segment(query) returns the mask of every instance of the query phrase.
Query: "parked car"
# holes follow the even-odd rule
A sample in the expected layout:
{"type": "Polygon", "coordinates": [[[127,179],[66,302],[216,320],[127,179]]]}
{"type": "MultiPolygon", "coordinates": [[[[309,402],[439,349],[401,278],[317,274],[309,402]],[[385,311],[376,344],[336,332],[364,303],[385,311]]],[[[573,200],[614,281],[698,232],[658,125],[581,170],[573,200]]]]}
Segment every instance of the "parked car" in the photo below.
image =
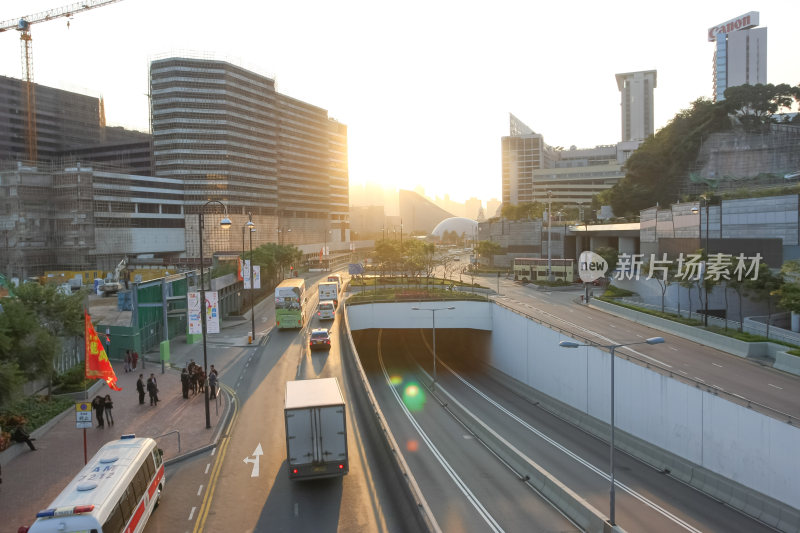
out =
{"type": "Polygon", "coordinates": [[[320,328],[318,329],[312,329],[309,339],[309,346],[311,350],[318,348],[327,349],[329,350],[331,346],[331,341],[330,332],[325,329],[320,328]]]}

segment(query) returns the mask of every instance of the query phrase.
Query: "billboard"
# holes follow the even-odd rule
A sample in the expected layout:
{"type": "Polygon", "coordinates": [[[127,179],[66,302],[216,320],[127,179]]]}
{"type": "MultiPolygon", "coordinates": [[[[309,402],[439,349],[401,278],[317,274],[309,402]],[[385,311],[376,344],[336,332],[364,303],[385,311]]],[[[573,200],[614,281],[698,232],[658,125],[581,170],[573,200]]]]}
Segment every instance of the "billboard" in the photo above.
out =
{"type": "Polygon", "coordinates": [[[715,42],[718,34],[730,33],[734,31],[751,28],[759,25],[759,12],[752,11],[730,20],[714,26],[708,29],[708,42],[715,42]]]}

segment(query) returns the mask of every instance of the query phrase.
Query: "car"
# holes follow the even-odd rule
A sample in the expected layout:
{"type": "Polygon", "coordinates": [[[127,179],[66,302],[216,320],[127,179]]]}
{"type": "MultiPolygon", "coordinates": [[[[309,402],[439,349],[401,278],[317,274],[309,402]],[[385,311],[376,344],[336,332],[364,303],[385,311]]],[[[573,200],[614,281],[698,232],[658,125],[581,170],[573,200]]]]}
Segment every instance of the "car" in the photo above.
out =
{"type": "Polygon", "coordinates": [[[335,320],[336,304],[334,301],[324,300],[319,302],[317,314],[320,320],[335,320]]]}
{"type": "Polygon", "coordinates": [[[310,349],[320,348],[329,350],[331,346],[331,339],[329,330],[321,328],[311,330],[309,341],[309,345],[310,349]]]}

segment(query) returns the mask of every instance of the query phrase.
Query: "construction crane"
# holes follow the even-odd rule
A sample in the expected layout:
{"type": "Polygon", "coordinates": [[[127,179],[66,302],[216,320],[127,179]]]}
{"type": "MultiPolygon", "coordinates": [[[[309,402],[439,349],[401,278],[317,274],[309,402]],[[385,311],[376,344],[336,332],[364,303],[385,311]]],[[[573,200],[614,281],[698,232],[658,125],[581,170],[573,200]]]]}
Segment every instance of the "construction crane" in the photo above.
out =
{"type": "Polygon", "coordinates": [[[37,159],[37,143],[35,93],[33,79],[32,38],[30,28],[32,24],[43,22],[63,17],[70,17],[77,13],[121,1],[122,0],[86,0],[77,3],[23,17],[0,22],[0,33],[14,28],[20,32],[20,37],[22,61],[22,92],[26,113],[26,146],[28,159],[34,163],[37,159]]]}

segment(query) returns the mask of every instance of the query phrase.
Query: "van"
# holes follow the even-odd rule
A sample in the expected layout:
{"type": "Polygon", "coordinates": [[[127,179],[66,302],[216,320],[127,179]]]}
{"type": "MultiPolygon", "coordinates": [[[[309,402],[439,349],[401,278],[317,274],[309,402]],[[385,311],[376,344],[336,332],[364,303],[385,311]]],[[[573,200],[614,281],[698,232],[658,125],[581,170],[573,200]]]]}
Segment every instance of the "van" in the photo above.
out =
{"type": "Polygon", "coordinates": [[[318,317],[322,320],[333,320],[335,317],[335,313],[336,307],[333,301],[327,300],[323,301],[320,301],[318,308],[318,317]]]}

